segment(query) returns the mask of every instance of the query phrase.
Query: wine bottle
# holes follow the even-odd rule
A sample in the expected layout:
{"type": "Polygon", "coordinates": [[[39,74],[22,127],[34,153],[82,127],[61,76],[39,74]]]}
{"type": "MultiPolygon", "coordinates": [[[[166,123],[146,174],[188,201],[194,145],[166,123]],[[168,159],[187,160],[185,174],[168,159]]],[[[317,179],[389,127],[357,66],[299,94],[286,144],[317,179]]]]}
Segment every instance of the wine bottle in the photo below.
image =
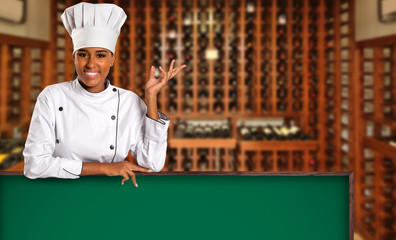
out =
{"type": "Polygon", "coordinates": [[[261,89],[261,97],[266,99],[267,98],[271,97],[270,96],[270,92],[269,88],[265,88],[267,89],[261,89]]]}
{"type": "Polygon", "coordinates": [[[265,171],[269,171],[272,170],[273,165],[272,162],[271,155],[267,154],[263,154],[263,159],[262,157],[261,164],[262,166],[265,171]]]}
{"type": "Polygon", "coordinates": [[[292,79],[293,84],[299,86],[297,85],[302,85],[302,76],[300,75],[294,75],[292,79]]]}
{"type": "Polygon", "coordinates": [[[207,89],[203,88],[201,90],[200,88],[199,94],[199,98],[208,98],[209,94],[207,89]]]}
{"type": "Polygon", "coordinates": [[[302,26],[298,24],[294,24],[292,28],[293,35],[294,34],[301,34],[302,32],[302,26]]]}
{"type": "Polygon", "coordinates": [[[262,128],[263,138],[265,138],[267,140],[274,140],[275,136],[275,134],[272,129],[272,128],[267,125],[267,126],[262,128]]]}
{"type": "Polygon", "coordinates": [[[317,109],[318,106],[316,101],[310,101],[309,104],[309,110],[312,111],[318,110],[317,109]]]}
{"type": "Polygon", "coordinates": [[[200,150],[199,155],[200,156],[198,162],[200,170],[201,171],[206,171],[206,170],[208,166],[208,160],[206,156],[207,156],[207,152],[204,150],[200,150]]]}
{"type": "Polygon", "coordinates": [[[279,11],[277,15],[277,21],[278,25],[286,25],[287,21],[287,16],[285,11],[279,11]]]}
{"type": "Polygon", "coordinates": [[[294,49],[293,52],[293,59],[297,60],[301,60],[302,58],[302,53],[301,49],[294,49]]]}
{"type": "MultiPolygon", "coordinates": [[[[184,14],[183,23],[184,26],[188,26],[188,27],[192,26],[193,18],[193,13],[188,11],[189,12],[185,12],[184,14]]],[[[184,2],[188,2],[190,1],[186,1],[184,2]]],[[[192,32],[188,33],[191,34],[191,33],[192,32]]],[[[192,28],[191,29],[192,31],[192,28]]]]}
{"type": "Polygon", "coordinates": [[[280,171],[285,171],[287,168],[287,155],[283,153],[278,153],[278,167],[280,171]]]}
{"type": "Polygon", "coordinates": [[[185,133],[187,125],[187,123],[185,121],[181,121],[176,127],[175,133],[174,136],[176,138],[183,138],[185,137],[185,133]]]}
{"type": "Polygon", "coordinates": [[[296,126],[292,126],[290,129],[291,139],[294,140],[307,140],[308,138],[308,136],[303,133],[300,128],[296,126]]]}
{"type": "Polygon", "coordinates": [[[205,126],[203,132],[204,130],[204,138],[212,138],[213,136],[213,131],[211,127],[209,126],[211,125],[207,125],[205,126]]]}
{"type": "Polygon", "coordinates": [[[205,77],[200,77],[199,81],[199,85],[204,86],[208,85],[208,79],[205,77]]]}
{"type": "Polygon", "coordinates": [[[190,171],[192,166],[191,151],[192,151],[191,149],[187,149],[185,153],[184,162],[183,160],[184,171],[190,171]]]}
{"type": "Polygon", "coordinates": [[[302,97],[303,95],[303,89],[301,88],[295,88],[294,90],[293,88],[292,94],[293,98],[296,98],[297,99],[302,97]]]}
{"type": "Polygon", "coordinates": [[[216,86],[220,86],[223,85],[223,81],[222,77],[215,77],[214,82],[216,86]]]}
{"type": "Polygon", "coordinates": [[[286,37],[279,36],[278,38],[277,36],[277,42],[276,40],[277,46],[277,47],[281,48],[285,48],[287,44],[287,42],[286,37]]]}
{"type": "Polygon", "coordinates": [[[169,109],[170,113],[173,113],[177,111],[177,103],[173,101],[171,101],[169,105],[169,109]]]}
{"type": "Polygon", "coordinates": [[[216,102],[214,104],[214,110],[216,114],[220,114],[222,113],[224,108],[223,109],[223,104],[220,100],[216,100],[216,102]]]}
{"type": "Polygon", "coordinates": [[[254,126],[252,127],[251,127],[250,131],[253,139],[256,140],[260,141],[263,140],[263,136],[262,131],[259,131],[258,127],[254,126]]]}
{"type": "Polygon", "coordinates": [[[207,47],[209,41],[206,35],[201,35],[198,40],[198,42],[201,49],[202,47],[202,49],[207,47]]]}
{"type": "Polygon", "coordinates": [[[232,113],[236,113],[237,111],[237,105],[236,101],[231,101],[229,104],[229,111],[232,113]]]}
{"type": "MultiPolygon", "coordinates": [[[[237,79],[234,77],[230,77],[229,81],[229,85],[232,86],[236,86],[237,84],[237,79]]],[[[231,94],[230,95],[231,97],[231,94]]]]}
{"type": "Polygon", "coordinates": [[[277,63],[277,71],[280,73],[284,73],[286,71],[287,67],[286,62],[282,61],[281,61],[277,63]]]}
{"type": "Polygon", "coordinates": [[[193,94],[192,90],[190,89],[185,89],[184,92],[184,97],[187,98],[192,98],[193,94]]]}
{"type": "Polygon", "coordinates": [[[293,40],[293,44],[295,48],[300,48],[302,45],[302,41],[300,37],[294,37],[293,40]]]}
{"type": "Polygon", "coordinates": [[[293,101],[293,102],[292,106],[293,110],[297,112],[302,110],[302,102],[300,101],[293,101]]]}
{"type": "Polygon", "coordinates": [[[293,67],[293,71],[297,73],[301,73],[302,71],[302,63],[300,62],[294,62],[293,67]]]}
{"type": "Polygon", "coordinates": [[[168,169],[169,171],[173,171],[177,164],[177,161],[174,155],[176,155],[172,152],[174,151],[170,151],[170,154],[168,154],[169,157],[167,163],[168,161],[168,169]]]}
{"type": "Polygon", "coordinates": [[[303,169],[303,159],[301,155],[303,154],[296,152],[293,156],[293,167],[295,171],[302,171],[303,169]]]}
{"type": "Polygon", "coordinates": [[[294,21],[299,22],[302,20],[302,16],[301,12],[295,11],[294,11],[292,15],[294,15],[292,17],[294,21]]]}
{"type": "Polygon", "coordinates": [[[250,132],[248,127],[243,125],[242,127],[241,125],[240,131],[241,137],[242,135],[243,140],[252,140],[252,137],[251,132],[250,132]]]}
{"type": "Polygon", "coordinates": [[[220,128],[221,132],[221,137],[224,138],[230,138],[231,136],[230,128],[229,127],[227,123],[223,123],[225,124],[221,124],[220,128]]]}
{"type": "Polygon", "coordinates": [[[219,35],[215,37],[214,40],[214,46],[217,48],[221,48],[223,45],[223,38],[219,35]]]}
{"type": "Polygon", "coordinates": [[[221,88],[216,88],[214,92],[214,97],[219,100],[221,100],[223,96],[223,92],[221,88]]]}
{"type": "Polygon", "coordinates": [[[283,88],[278,88],[277,91],[277,97],[280,99],[285,99],[287,95],[287,88],[285,88],[281,87],[283,88]]]}
{"type": "Polygon", "coordinates": [[[311,99],[316,99],[318,95],[318,90],[315,88],[310,88],[309,91],[309,95],[311,99]]]}
{"type": "Polygon", "coordinates": [[[277,105],[277,110],[281,112],[287,111],[286,110],[287,106],[287,102],[283,101],[279,101],[278,103],[277,101],[276,107],[277,105]]]}
{"type": "Polygon", "coordinates": [[[217,63],[216,65],[215,63],[214,69],[217,74],[221,74],[223,71],[223,67],[221,63],[217,63]]]}
{"type": "Polygon", "coordinates": [[[172,41],[176,41],[177,37],[177,27],[175,23],[170,23],[168,27],[168,33],[167,35],[169,40],[172,41]]]}
{"type": "Polygon", "coordinates": [[[175,51],[171,50],[169,50],[168,53],[168,57],[171,61],[172,60],[177,58],[177,55],[175,51]]]}
{"type": "MultiPolygon", "coordinates": [[[[286,51],[284,50],[286,49],[279,49],[277,52],[277,59],[281,60],[285,60],[287,55],[286,51]]],[[[269,64],[270,63],[267,63],[267,68],[269,64]]]]}
{"type": "Polygon", "coordinates": [[[208,67],[207,63],[203,62],[199,64],[199,70],[201,74],[204,74],[208,72],[208,67]]]}

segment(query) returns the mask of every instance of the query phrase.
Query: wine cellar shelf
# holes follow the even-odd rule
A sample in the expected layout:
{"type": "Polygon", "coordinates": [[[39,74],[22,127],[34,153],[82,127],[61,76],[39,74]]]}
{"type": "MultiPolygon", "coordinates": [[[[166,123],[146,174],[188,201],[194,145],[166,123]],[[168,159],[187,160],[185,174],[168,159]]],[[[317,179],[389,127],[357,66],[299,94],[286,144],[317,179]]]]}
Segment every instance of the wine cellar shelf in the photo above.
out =
{"type": "Polygon", "coordinates": [[[396,239],[396,196],[395,192],[396,178],[396,103],[395,99],[396,93],[396,35],[372,40],[358,42],[355,53],[356,65],[355,87],[356,93],[356,114],[359,116],[355,126],[362,131],[357,132],[357,139],[361,139],[356,146],[356,160],[357,164],[355,170],[356,178],[355,197],[358,204],[356,208],[356,223],[357,229],[365,239],[396,239]]]}

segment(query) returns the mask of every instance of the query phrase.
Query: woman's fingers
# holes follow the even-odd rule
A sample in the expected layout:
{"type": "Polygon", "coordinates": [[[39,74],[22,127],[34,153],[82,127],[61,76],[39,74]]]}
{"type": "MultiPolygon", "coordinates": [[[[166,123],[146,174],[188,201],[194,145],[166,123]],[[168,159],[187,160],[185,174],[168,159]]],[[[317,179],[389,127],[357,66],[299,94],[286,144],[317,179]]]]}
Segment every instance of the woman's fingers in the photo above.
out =
{"type": "Polygon", "coordinates": [[[120,174],[124,177],[121,182],[122,186],[123,185],[125,184],[123,183],[129,179],[128,174],[124,173],[120,174]]]}
{"type": "Polygon", "coordinates": [[[146,168],[140,166],[135,164],[136,163],[132,163],[128,165],[130,169],[134,171],[147,172],[152,172],[150,169],[146,168]]]}
{"type": "Polygon", "coordinates": [[[136,177],[132,170],[132,169],[128,171],[128,173],[131,177],[132,179],[132,181],[135,187],[138,187],[136,180],[136,177]]]}
{"type": "Polygon", "coordinates": [[[179,67],[174,69],[172,74],[170,78],[172,78],[177,75],[177,73],[181,70],[187,66],[185,65],[183,65],[179,67]]]}
{"type": "Polygon", "coordinates": [[[168,72],[171,73],[173,72],[173,67],[175,60],[174,58],[171,62],[170,67],[168,72]]]}
{"type": "Polygon", "coordinates": [[[152,78],[154,78],[155,74],[155,67],[153,66],[151,66],[149,79],[152,78]]]}
{"type": "Polygon", "coordinates": [[[164,79],[166,81],[168,77],[167,75],[169,74],[164,70],[163,69],[161,66],[159,68],[163,75],[160,79],[161,79],[161,82],[164,82],[164,79]]]}

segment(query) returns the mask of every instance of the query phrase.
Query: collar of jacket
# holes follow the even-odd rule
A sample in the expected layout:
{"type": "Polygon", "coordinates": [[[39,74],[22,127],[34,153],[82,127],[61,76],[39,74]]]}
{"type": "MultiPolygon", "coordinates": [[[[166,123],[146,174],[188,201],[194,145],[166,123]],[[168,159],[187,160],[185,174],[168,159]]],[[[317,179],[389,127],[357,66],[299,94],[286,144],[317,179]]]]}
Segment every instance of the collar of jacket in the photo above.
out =
{"type": "Polygon", "coordinates": [[[111,85],[109,80],[107,78],[106,81],[106,88],[102,91],[97,93],[93,93],[88,91],[84,88],[82,86],[78,80],[78,78],[76,78],[73,82],[73,87],[78,95],[82,96],[85,99],[96,102],[101,99],[106,99],[115,95],[116,94],[118,89],[111,85]],[[113,90],[116,89],[116,91],[113,90]]]}

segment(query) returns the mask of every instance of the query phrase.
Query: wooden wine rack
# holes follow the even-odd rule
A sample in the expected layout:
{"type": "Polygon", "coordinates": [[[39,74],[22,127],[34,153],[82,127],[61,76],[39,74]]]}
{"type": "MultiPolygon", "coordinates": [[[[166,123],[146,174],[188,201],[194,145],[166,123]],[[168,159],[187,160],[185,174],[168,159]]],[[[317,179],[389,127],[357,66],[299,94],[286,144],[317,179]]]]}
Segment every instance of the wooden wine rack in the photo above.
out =
{"type": "Polygon", "coordinates": [[[389,140],[395,140],[396,134],[395,116],[396,108],[395,98],[396,94],[396,36],[382,38],[359,42],[355,51],[356,67],[356,94],[355,99],[360,99],[356,103],[356,110],[357,128],[361,130],[357,132],[356,137],[359,141],[356,145],[356,167],[355,171],[356,179],[355,197],[358,204],[356,208],[356,222],[357,230],[367,239],[396,239],[396,225],[395,221],[396,211],[395,205],[396,199],[395,191],[396,181],[396,148],[389,145],[389,140]]]}

